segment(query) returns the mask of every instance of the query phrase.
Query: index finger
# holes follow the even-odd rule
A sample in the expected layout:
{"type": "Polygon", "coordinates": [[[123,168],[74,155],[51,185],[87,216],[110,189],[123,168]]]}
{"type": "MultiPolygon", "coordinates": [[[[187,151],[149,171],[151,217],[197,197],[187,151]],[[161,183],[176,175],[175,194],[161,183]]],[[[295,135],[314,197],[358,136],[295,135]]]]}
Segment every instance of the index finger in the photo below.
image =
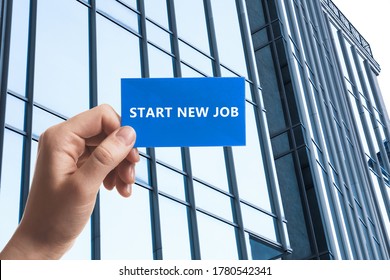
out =
{"type": "Polygon", "coordinates": [[[120,117],[110,105],[104,104],[93,108],[89,110],[79,114],[67,120],[65,124],[69,129],[71,131],[81,138],[86,139],[97,135],[104,131],[108,135],[112,133],[115,130],[120,127],[120,117]]]}

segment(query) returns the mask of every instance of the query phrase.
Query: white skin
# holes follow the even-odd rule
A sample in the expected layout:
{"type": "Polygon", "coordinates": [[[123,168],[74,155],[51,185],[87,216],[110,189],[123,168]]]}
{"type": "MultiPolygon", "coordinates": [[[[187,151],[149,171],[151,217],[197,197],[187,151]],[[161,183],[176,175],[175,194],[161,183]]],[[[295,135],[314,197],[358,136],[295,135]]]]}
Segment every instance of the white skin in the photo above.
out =
{"type": "Polygon", "coordinates": [[[138,150],[133,147],[136,137],[135,131],[129,126],[120,127],[120,118],[114,110],[108,105],[101,105],[78,115],[64,122],[50,128],[42,134],[39,140],[38,153],[34,177],[32,183],[24,214],[20,224],[0,255],[0,259],[59,259],[69,250],[89,220],[95,204],[97,194],[102,183],[109,190],[116,188],[120,195],[128,198],[131,194],[133,184],[135,180],[135,165],[139,160],[138,150]]]}

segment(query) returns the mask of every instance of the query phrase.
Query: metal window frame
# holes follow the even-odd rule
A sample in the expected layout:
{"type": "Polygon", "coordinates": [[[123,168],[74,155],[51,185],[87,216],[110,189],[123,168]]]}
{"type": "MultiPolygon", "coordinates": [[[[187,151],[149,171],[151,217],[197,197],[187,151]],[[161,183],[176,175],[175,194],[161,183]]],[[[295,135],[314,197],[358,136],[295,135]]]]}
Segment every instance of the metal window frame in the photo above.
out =
{"type": "Polygon", "coordinates": [[[3,160],[4,138],[5,121],[6,113],[7,94],[8,82],[8,69],[10,50],[11,31],[12,15],[12,8],[13,0],[2,0],[0,3],[1,7],[0,10],[1,14],[0,15],[0,190],[1,188],[1,180],[3,160]]]}

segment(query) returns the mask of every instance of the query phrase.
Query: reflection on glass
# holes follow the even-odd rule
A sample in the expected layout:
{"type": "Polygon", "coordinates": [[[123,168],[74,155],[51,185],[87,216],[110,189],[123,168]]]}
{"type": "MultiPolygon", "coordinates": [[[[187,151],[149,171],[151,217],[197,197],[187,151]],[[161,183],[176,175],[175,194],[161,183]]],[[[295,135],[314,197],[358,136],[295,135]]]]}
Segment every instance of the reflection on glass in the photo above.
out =
{"type": "Polygon", "coordinates": [[[227,260],[234,260],[238,259],[238,255],[236,243],[235,232],[234,227],[220,221],[200,212],[197,212],[197,218],[199,233],[199,237],[201,254],[201,258],[204,260],[210,259],[227,260]]]}
{"type": "Polygon", "coordinates": [[[24,130],[24,118],[25,106],[25,102],[9,94],[8,94],[6,103],[6,124],[10,125],[22,131],[24,130]]]}
{"type": "Polygon", "coordinates": [[[38,137],[48,128],[59,123],[64,121],[64,120],[50,113],[39,108],[34,106],[33,111],[33,125],[32,129],[33,133],[36,137],[38,137]]]}
{"type": "Polygon", "coordinates": [[[99,10],[107,14],[122,24],[126,27],[135,31],[138,33],[138,15],[134,12],[118,2],[119,1],[113,0],[97,0],[97,10],[99,10]]]}
{"type": "Polygon", "coordinates": [[[245,236],[247,243],[249,249],[250,247],[250,250],[248,250],[249,256],[250,254],[249,259],[256,260],[265,260],[274,259],[278,257],[282,254],[281,251],[280,251],[275,248],[270,246],[271,245],[266,245],[266,243],[262,242],[258,239],[253,236],[246,233],[245,236]]]}
{"type": "Polygon", "coordinates": [[[40,0],[37,13],[37,30],[36,47],[34,95],[35,101],[64,115],[69,117],[89,108],[89,72],[88,67],[89,63],[88,58],[88,8],[76,1],[62,1],[40,0]]]}
{"type": "Polygon", "coordinates": [[[252,203],[271,212],[271,204],[268,190],[267,181],[265,175],[264,164],[262,160],[262,154],[258,136],[254,113],[254,107],[248,103],[246,103],[246,146],[233,147],[234,163],[235,163],[238,187],[240,198],[252,203]],[[251,161],[251,164],[247,164],[249,159],[257,159],[251,161]]]}
{"type": "Polygon", "coordinates": [[[1,227],[0,236],[0,248],[3,248],[12,235],[18,224],[19,216],[19,210],[21,175],[22,152],[23,138],[22,136],[7,129],[4,130],[4,146],[2,162],[3,162],[2,168],[0,200],[0,223],[1,227]]]}
{"type": "Polygon", "coordinates": [[[173,67],[172,57],[161,51],[153,46],[149,44],[148,45],[149,63],[150,77],[154,78],[173,77],[173,71],[172,67],[173,67]]]}
{"type": "Polygon", "coordinates": [[[224,156],[223,149],[218,147],[190,147],[192,169],[194,177],[196,177],[217,187],[228,192],[229,192],[225,162],[224,156]]]}
{"type": "Polygon", "coordinates": [[[167,1],[165,0],[144,0],[146,17],[151,19],[155,21],[159,24],[163,26],[168,29],[169,27],[167,9],[167,1]]]}
{"type": "Polygon", "coordinates": [[[207,186],[198,182],[194,181],[193,183],[194,187],[195,197],[197,207],[199,207],[205,210],[221,217],[232,222],[233,222],[231,203],[230,197],[226,196],[226,195],[214,190],[207,186]]]}
{"type": "Polygon", "coordinates": [[[187,207],[183,205],[173,201],[165,197],[160,195],[159,201],[161,228],[163,255],[163,259],[181,259],[179,260],[191,259],[191,252],[188,227],[187,211],[187,207]]]}
{"type": "Polygon", "coordinates": [[[27,58],[28,36],[29,7],[29,0],[21,0],[17,1],[13,1],[12,10],[12,24],[10,48],[9,60],[8,79],[8,88],[13,91],[21,95],[25,95],[26,75],[27,58]]]}
{"type": "Polygon", "coordinates": [[[208,54],[210,53],[206,23],[203,2],[202,0],[189,0],[185,1],[179,0],[174,0],[176,16],[177,28],[179,37],[187,41],[196,47],[208,54]]]}
{"type": "Polygon", "coordinates": [[[174,171],[159,164],[157,164],[157,178],[158,186],[159,190],[166,193],[174,196],[184,201],[185,201],[184,179],[183,175],[180,174],[174,171]]]}
{"type": "Polygon", "coordinates": [[[141,76],[139,50],[139,39],[135,36],[122,28],[114,24],[101,16],[97,16],[97,59],[98,81],[98,98],[99,104],[108,103],[118,112],[120,112],[120,78],[136,78],[141,76]]]}
{"type": "Polygon", "coordinates": [[[219,54],[221,62],[240,74],[247,77],[247,72],[241,34],[239,26],[236,4],[236,0],[211,0],[215,28],[219,54]]]}
{"type": "Polygon", "coordinates": [[[150,220],[149,191],[141,187],[134,185],[132,197],[128,199],[122,197],[114,190],[110,192],[102,188],[100,194],[101,204],[100,202],[101,228],[101,255],[102,259],[153,259],[152,237],[150,220]]]}
{"type": "Polygon", "coordinates": [[[276,231],[275,219],[272,217],[241,202],[241,207],[242,215],[244,222],[244,227],[249,230],[259,235],[267,238],[274,241],[278,241],[278,235],[276,231]]]}

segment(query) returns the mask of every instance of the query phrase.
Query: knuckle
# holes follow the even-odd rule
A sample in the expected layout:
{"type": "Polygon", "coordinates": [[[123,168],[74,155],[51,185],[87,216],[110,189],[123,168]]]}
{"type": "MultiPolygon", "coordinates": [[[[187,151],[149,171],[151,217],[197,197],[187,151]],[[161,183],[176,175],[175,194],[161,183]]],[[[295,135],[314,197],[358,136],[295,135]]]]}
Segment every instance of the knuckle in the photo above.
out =
{"type": "Polygon", "coordinates": [[[54,142],[56,142],[56,138],[57,140],[59,136],[59,134],[61,131],[61,129],[59,125],[55,125],[55,126],[50,127],[43,132],[40,136],[39,139],[39,143],[44,142],[47,144],[54,142]]]}
{"type": "Polygon", "coordinates": [[[113,107],[107,104],[101,104],[100,106],[99,104],[99,108],[103,113],[112,114],[114,111],[114,109],[112,108],[113,107]]]}
{"type": "Polygon", "coordinates": [[[107,166],[111,166],[113,165],[115,161],[112,153],[107,148],[102,145],[100,145],[94,150],[93,155],[94,156],[96,161],[102,165],[107,166]]]}

